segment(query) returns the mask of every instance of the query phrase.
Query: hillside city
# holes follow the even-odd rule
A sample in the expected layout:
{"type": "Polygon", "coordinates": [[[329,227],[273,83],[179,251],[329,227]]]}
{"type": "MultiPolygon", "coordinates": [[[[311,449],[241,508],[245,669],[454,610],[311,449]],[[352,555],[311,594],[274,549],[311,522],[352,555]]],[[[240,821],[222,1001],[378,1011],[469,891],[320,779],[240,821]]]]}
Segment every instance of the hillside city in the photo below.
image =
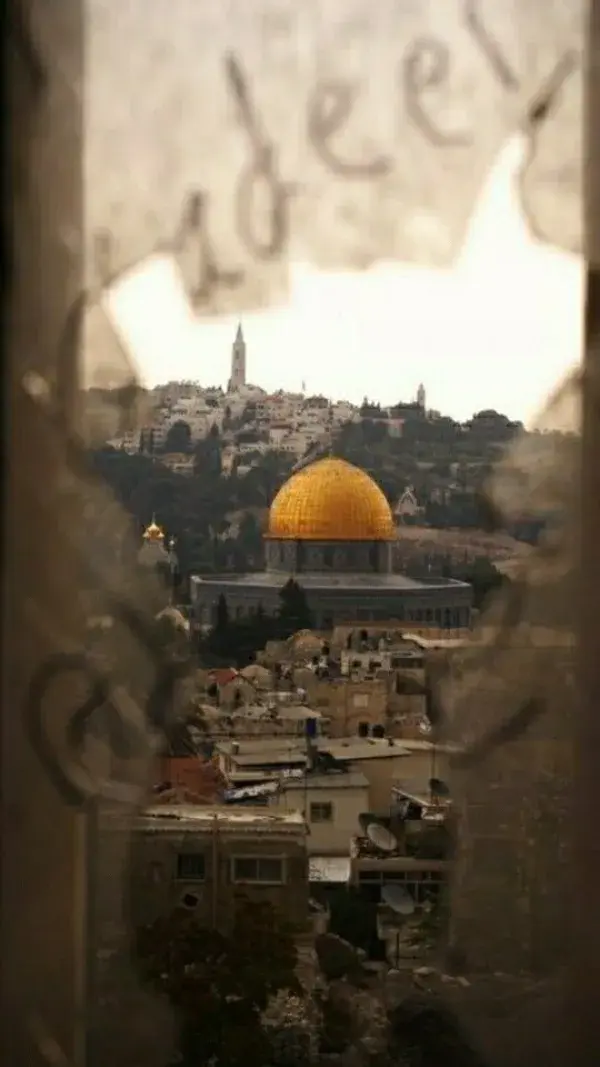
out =
{"type": "MultiPolygon", "coordinates": [[[[460,1002],[483,993],[475,974],[512,974],[515,991],[541,949],[529,939],[510,877],[498,886],[504,921],[482,939],[468,912],[448,907],[459,805],[453,786],[453,763],[462,751],[462,735],[445,732],[440,684],[463,663],[478,615],[492,596],[507,588],[541,532],[531,515],[521,514],[504,523],[486,502],[486,478],[504,448],[524,428],[490,409],[461,424],[428,408],[423,384],[412,401],[382,407],[281,392],[271,395],[247,382],[246,348],[241,325],[234,340],[228,389],[174,381],[152,391],[153,418],[137,432],[110,440],[90,457],[133,521],[119,551],[130,569],[152,585],[155,637],[167,657],[185,667],[142,809],[134,819],[132,915],[142,972],[181,1016],[185,1064],[244,1064],[252,1047],[262,1064],[377,1064],[438,1062],[436,1049],[463,1048],[463,1037],[440,1017],[432,1031],[409,1006],[416,991],[433,1005],[442,987],[460,1002]],[[185,970],[202,959],[190,1001],[185,970]],[[180,960],[171,955],[175,942],[186,946],[180,960]],[[431,1059],[410,1059],[415,1041],[420,1053],[431,1059]],[[234,973],[237,1000],[228,999],[234,973]]],[[[101,660],[110,637],[102,620],[90,620],[89,650],[101,660]]],[[[472,869],[470,909],[486,907],[485,868],[472,869]]],[[[103,931],[109,960],[117,952],[114,927],[103,931]]],[[[526,888],[534,909],[540,878],[526,888]]],[[[489,1016],[496,1041],[511,1043],[489,1016]]],[[[548,439],[530,435],[541,456],[548,439]]]]}
{"type": "Polygon", "coordinates": [[[427,408],[425,387],[418,386],[414,400],[383,407],[365,400],[361,406],[317,396],[281,392],[271,395],[247,382],[247,350],[240,325],[232,347],[231,372],[227,390],[191,382],[172,382],[152,390],[152,423],[109,442],[93,456],[97,467],[135,518],[141,531],[154,513],[176,543],[183,571],[260,569],[263,561],[262,529],[268,508],[283,480],[311,458],[330,452],[355,464],[372,475],[386,495],[402,535],[393,546],[398,567],[438,573],[446,570],[473,579],[473,567],[489,578],[488,561],[501,563],[525,552],[526,542],[535,540],[536,528],[524,515],[520,523],[486,529],[482,495],[489,472],[509,440],[524,428],[492,410],[480,412],[464,425],[427,408]]]}
{"type": "Polygon", "coordinates": [[[4,221],[7,447],[4,534],[1,862],[1,1062],[8,1067],[600,1067],[600,949],[595,894],[600,882],[600,658],[596,630],[600,577],[600,203],[600,141],[594,129],[600,89],[600,0],[408,2],[241,0],[14,0],[6,6],[4,45],[8,74],[4,221]]]}

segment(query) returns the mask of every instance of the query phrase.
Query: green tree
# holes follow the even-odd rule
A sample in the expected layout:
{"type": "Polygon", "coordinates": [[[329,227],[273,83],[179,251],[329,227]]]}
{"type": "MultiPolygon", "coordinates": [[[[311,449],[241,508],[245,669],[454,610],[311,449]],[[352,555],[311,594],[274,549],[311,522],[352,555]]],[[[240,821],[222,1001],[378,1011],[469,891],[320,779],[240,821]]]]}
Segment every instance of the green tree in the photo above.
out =
{"type": "Polygon", "coordinates": [[[310,629],[312,625],[312,616],[307,601],[305,593],[301,585],[291,577],[281,589],[279,593],[280,602],[279,619],[282,636],[287,637],[302,629],[310,629]]]}
{"type": "Polygon", "coordinates": [[[191,429],[188,423],[183,420],[179,420],[172,424],[167,433],[164,444],[164,452],[187,453],[191,448],[191,429]]]}
{"type": "Polygon", "coordinates": [[[214,480],[221,477],[222,468],[221,443],[218,426],[212,425],[206,439],[197,442],[194,451],[194,467],[196,478],[208,479],[210,487],[208,496],[214,506],[214,480]]]}
{"type": "Polygon", "coordinates": [[[244,515],[241,520],[239,529],[238,542],[239,546],[248,565],[255,565],[262,562],[263,552],[263,543],[262,532],[255,516],[250,512],[244,515]]]}
{"type": "Polygon", "coordinates": [[[142,977],[168,999],[177,1012],[180,1028],[180,1051],[182,1067],[202,1067],[211,1063],[218,1067],[243,1067],[247,1064],[267,1064],[270,1058],[270,1041],[260,1019],[271,998],[281,990],[302,991],[296,975],[297,954],[292,933],[269,904],[245,901],[237,908],[232,929],[228,933],[203,927],[182,909],[140,930],[137,937],[137,956],[142,977]]]}

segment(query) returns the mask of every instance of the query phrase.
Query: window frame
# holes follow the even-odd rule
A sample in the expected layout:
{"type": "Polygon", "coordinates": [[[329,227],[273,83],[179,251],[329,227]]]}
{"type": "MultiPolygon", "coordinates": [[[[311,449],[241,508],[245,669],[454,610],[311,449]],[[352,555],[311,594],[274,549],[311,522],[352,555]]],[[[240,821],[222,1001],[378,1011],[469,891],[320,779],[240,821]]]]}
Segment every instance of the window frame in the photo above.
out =
{"type": "Polygon", "coordinates": [[[334,822],[335,812],[333,801],[311,801],[309,805],[309,820],[310,824],[321,825],[328,825],[334,822]],[[313,818],[313,808],[322,809],[324,808],[329,809],[329,817],[323,818],[313,818]]]}
{"type": "Polygon", "coordinates": [[[189,849],[176,852],[176,873],[175,880],[178,882],[186,882],[202,884],[206,882],[206,871],[207,867],[206,858],[206,852],[203,850],[195,850],[189,849]],[[203,872],[201,876],[197,874],[181,874],[181,861],[192,857],[196,860],[201,856],[202,860],[203,872]]]}
{"type": "Polygon", "coordinates": [[[237,885],[276,886],[284,886],[287,882],[287,859],[285,855],[260,855],[244,853],[237,853],[230,857],[230,877],[232,884],[237,885]],[[275,879],[271,878],[267,879],[259,878],[241,878],[236,875],[236,866],[239,861],[253,861],[256,865],[257,875],[260,863],[276,861],[280,864],[280,870],[281,874],[280,878],[275,879]]]}

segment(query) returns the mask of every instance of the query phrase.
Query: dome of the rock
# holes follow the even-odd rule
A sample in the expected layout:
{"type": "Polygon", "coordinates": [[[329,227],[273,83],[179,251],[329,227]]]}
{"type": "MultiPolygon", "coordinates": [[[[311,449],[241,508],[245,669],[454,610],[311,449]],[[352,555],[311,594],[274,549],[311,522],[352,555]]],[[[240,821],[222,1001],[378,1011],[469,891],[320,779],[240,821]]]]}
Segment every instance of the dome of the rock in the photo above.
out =
{"type": "Polygon", "coordinates": [[[390,507],[382,491],[366,472],[341,459],[330,457],[315,462],[294,474],[282,487],[273,501],[269,515],[267,538],[279,540],[310,541],[388,541],[395,539],[395,527],[390,507]]]}

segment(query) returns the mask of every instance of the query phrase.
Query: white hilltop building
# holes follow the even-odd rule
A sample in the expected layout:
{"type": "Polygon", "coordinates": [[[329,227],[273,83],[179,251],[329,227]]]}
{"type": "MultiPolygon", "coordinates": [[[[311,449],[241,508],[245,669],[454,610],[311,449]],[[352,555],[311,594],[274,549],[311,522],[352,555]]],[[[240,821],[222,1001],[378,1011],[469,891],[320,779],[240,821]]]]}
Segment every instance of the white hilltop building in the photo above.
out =
{"type": "Polygon", "coordinates": [[[413,486],[406,486],[401,494],[393,511],[393,514],[397,524],[401,524],[408,519],[413,519],[422,513],[423,509],[418,503],[413,486]]]}

